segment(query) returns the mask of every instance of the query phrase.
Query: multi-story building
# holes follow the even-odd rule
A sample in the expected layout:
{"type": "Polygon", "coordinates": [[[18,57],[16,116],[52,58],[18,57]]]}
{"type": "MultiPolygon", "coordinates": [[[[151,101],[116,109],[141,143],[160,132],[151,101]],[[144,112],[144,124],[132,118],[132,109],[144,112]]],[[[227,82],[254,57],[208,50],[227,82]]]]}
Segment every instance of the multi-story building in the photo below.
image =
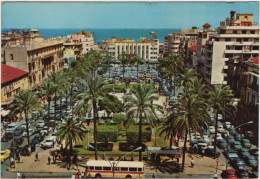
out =
{"type": "Polygon", "coordinates": [[[80,39],[76,38],[71,38],[67,39],[63,44],[64,46],[64,58],[71,58],[76,59],[76,60],[80,58],[82,54],[82,43],[80,39]]]}
{"type": "Polygon", "coordinates": [[[223,84],[227,84],[227,72],[228,66],[227,66],[229,58],[239,58],[243,60],[247,60],[250,58],[255,57],[259,55],[259,28],[255,26],[252,22],[253,14],[237,14],[236,18],[233,16],[235,15],[234,11],[231,11],[231,17],[225,22],[221,22],[216,34],[212,34],[210,38],[206,43],[205,63],[205,72],[204,78],[209,84],[216,85],[223,84]]]}
{"type": "Polygon", "coordinates": [[[195,45],[196,45],[198,32],[202,31],[196,27],[192,27],[192,29],[181,29],[181,31],[180,32],[176,32],[165,37],[164,38],[164,56],[166,56],[172,53],[178,54],[184,57],[188,54],[187,53],[188,47],[195,45]]]}
{"type": "Polygon", "coordinates": [[[92,49],[94,48],[94,39],[92,33],[91,35],[89,31],[81,31],[72,35],[72,39],[78,39],[82,44],[82,54],[86,54],[88,52],[92,49]]]}
{"type": "Polygon", "coordinates": [[[28,79],[28,72],[6,65],[2,63],[1,66],[1,107],[6,109],[6,106],[10,104],[13,100],[15,95],[21,91],[22,90],[28,89],[28,84],[29,86],[28,79]]]}
{"type": "Polygon", "coordinates": [[[159,52],[159,41],[156,35],[152,37],[154,38],[148,39],[142,36],[140,42],[135,42],[134,39],[118,39],[114,37],[110,40],[111,39],[104,39],[103,44],[103,50],[105,50],[112,56],[117,60],[119,56],[122,52],[126,52],[128,54],[138,54],[142,58],[145,60],[155,60],[158,58],[159,52]]]}
{"type": "Polygon", "coordinates": [[[21,45],[23,42],[23,38],[21,34],[19,29],[12,29],[12,32],[5,32],[1,33],[1,47],[7,46],[10,45],[21,45]]]}
{"type": "Polygon", "coordinates": [[[37,30],[32,30],[22,35],[24,40],[23,44],[17,45],[8,45],[4,46],[1,50],[2,62],[7,65],[17,68],[24,71],[28,72],[29,78],[29,89],[33,89],[39,86],[47,77],[50,73],[59,71],[63,69],[64,62],[63,57],[63,41],[59,39],[48,39],[44,40],[41,35],[37,34],[40,32],[37,30]]]}

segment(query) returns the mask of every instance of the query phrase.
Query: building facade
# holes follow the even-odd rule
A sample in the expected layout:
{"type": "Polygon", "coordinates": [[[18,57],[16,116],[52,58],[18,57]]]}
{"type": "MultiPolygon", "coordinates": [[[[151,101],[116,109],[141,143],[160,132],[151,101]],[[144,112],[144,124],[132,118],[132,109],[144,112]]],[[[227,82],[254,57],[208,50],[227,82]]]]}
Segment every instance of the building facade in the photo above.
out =
{"type": "Polygon", "coordinates": [[[63,41],[59,39],[48,39],[44,40],[41,35],[37,34],[40,32],[37,30],[30,30],[29,34],[23,33],[24,42],[20,45],[10,45],[2,47],[1,51],[2,61],[5,64],[19,69],[28,72],[29,80],[29,89],[34,89],[38,87],[47,77],[49,75],[54,72],[61,71],[63,68],[64,63],[63,58],[63,41]]]}
{"type": "Polygon", "coordinates": [[[204,79],[210,84],[214,85],[227,84],[227,76],[228,64],[229,58],[242,59],[244,62],[250,58],[255,57],[259,55],[259,28],[255,26],[252,22],[253,14],[238,14],[235,20],[234,11],[231,11],[231,16],[227,22],[221,22],[216,34],[212,34],[211,38],[206,42],[206,47],[205,60],[204,64],[205,66],[204,79]],[[250,21],[244,21],[245,16],[250,21]]]}
{"type": "Polygon", "coordinates": [[[102,46],[103,46],[103,50],[107,51],[109,55],[113,56],[117,60],[119,56],[122,52],[126,52],[128,54],[136,54],[138,55],[145,60],[155,60],[158,58],[159,54],[159,42],[158,38],[156,38],[146,39],[145,37],[141,37],[141,38],[140,42],[135,42],[134,39],[119,39],[115,38],[109,39],[104,39],[102,46]]]}
{"type": "Polygon", "coordinates": [[[22,90],[24,90],[28,89],[29,85],[28,74],[28,72],[6,65],[2,63],[1,66],[1,104],[2,108],[4,108],[12,102],[14,98],[14,96],[22,90]]]}
{"type": "Polygon", "coordinates": [[[82,54],[86,54],[87,53],[92,49],[94,48],[94,38],[92,33],[91,35],[89,31],[81,31],[72,35],[72,39],[78,39],[80,43],[81,41],[82,45],[82,54]]]}

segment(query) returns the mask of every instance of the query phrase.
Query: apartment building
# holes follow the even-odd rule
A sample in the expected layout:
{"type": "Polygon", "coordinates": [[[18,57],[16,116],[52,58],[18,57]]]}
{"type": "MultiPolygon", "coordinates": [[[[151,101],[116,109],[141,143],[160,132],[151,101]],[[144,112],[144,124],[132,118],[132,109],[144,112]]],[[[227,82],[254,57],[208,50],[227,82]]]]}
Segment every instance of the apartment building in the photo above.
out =
{"type": "Polygon", "coordinates": [[[22,90],[28,89],[29,82],[28,81],[28,72],[6,65],[2,63],[1,66],[1,107],[4,108],[12,102],[14,98],[14,96],[22,90]]]}
{"type": "Polygon", "coordinates": [[[2,62],[7,65],[17,68],[24,71],[28,72],[29,80],[29,89],[34,89],[38,87],[45,80],[49,74],[62,70],[64,65],[63,56],[63,40],[59,39],[48,39],[44,40],[43,36],[39,35],[39,31],[35,29],[31,29],[33,30],[23,32],[23,43],[18,45],[16,44],[12,45],[8,44],[1,48],[1,52],[2,62]]]}
{"type": "Polygon", "coordinates": [[[257,25],[253,23],[253,14],[237,14],[235,18],[235,11],[230,11],[230,18],[227,18],[225,22],[221,22],[216,34],[212,34],[210,39],[206,43],[205,64],[204,62],[205,68],[204,78],[209,84],[216,85],[223,84],[227,84],[227,76],[228,64],[229,58],[239,58],[245,61],[250,58],[255,57],[259,55],[259,27],[252,25],[257,25]]]}
{"type": "Polygon", "coordinates": [[[92,49],[94,48],[94,38],[92,33],[91,35],[89,31],[81,31],[72,35],[72,39],[78,39],[78,41],[82,43],[82,54],[86,54],[88,52],[92,49]]]}
{"type": "Polygon", "coordinates": [[[107,51],[108,53],[116,59],[118,59],[119,55],[123,52],[125,52],[128,54],[137,54],[145,60],[157,60],[159,53],[159,42],[158,38],[154,34],[153,38],[149,39],[145,38],[146,37],[141,37],[140,42],[135,42],[134,39],[118,39],[114,37],[111,39],[104,39],[102,46],[103,46],[103,50],[107,51]]]}
{"type": "Polygon", "coordinates": [[[182,57],[186,57],[187,53],[188,47],[196,45],[197,41],[197,38],[198,32],[202,31],[200,29],[196,27],[192,27],[192,29],[181,29],[181,31],[180,32],[176,32],[165,37],[164,38],[164,56],[166,56],[172,53],[178,54],[182,56],[182,57]]]}
{"type": "Polygon", "coordinates": [[[197,40],[196,49],[196,53],[190,58],[192,58],[189,63],[190,66],[188,66],[186,67],[192,68],[199,74],[202,76],[204,76],[205,67],[204,62],[205,64],[205,58],[204,53],[205,55],[205,49],[206,45],[205,45],[207,40],[210,40],[211,36],[211,35],[216,34],[216,31],[213,29],[211,29],[211,25],[207,23],[206,22],[203,26],[203,31],[198,33],[197,40]]]}

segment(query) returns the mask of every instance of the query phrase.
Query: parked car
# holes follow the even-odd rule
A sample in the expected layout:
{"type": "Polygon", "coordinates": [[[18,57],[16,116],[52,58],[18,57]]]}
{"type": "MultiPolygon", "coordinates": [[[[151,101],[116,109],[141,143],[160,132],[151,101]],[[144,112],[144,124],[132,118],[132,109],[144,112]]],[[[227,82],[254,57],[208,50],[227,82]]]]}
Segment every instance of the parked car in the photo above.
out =
{"type": "Polygon", "coordinates": [[[223,125],[225,129],[229,129],[231,126],[231,122],[224,122],[224,124],[223,125]]]}
{"type": "Polygon", "coordinates": [[[224,149],[224,154],[226,157],[227,158],[231,160],[231,159],[235,158],[239,158],[235,150],[231,149],[224,149]]]}
{"type": "Polygon", "coordinates": [[[47,135],[52,129],[53,128],[49,127],[49,131],[47,126],[44,126],[40,132],[40,134],[41,134],[47,135]]]}
{"type": "MultiPolygon", "coordinates": [[[[35,133],[34,129],[29,129],[29,136],[33,135],[34,131],[35,133]]],[[[27,136],[27,131],[26,130],[24,131],[22,136],[25,137],[27,136]]]]}
{"type": "Polygon", "coordinates": [[[222,133],[222,137],[226,139],[227,139],[229,135],[229,131],[225,129],[224,129],[222,133]]]}
{"type": "Polygon", "coordinates": [[[239,140],[241,140],[241,136],[237,131],[234,135],[235,140],[241,141],[239,140]]]}
{"type": "Polygon", "coordinates": [[[23,143],[24,139],[25,138],[21,137],[19,138],[15,138],[11,144],[11,147],[17,147],[21,145],[23,143]]]}
{"type": "Polygon", "coordinates": [[[42,135],[38,134],[36,135],[35,135],[31,142],[31,143],[35,145],[38,144],[43,141],[44,137],[42,135]]]}
{"type": "Polygon", "coordinates": [[[20,149],[20,155],[24,156],[28,156],[29,154],[28,145],[26,145],[20,149]]]}
{"type": "Polygon", "coordinates": [[[13,122],[13,123],[8,124],[5,130],[6,133],[10,133],[14,132],[17,127],[18,127],[18,123],[17,122],[13,122]]]}
{"type": "Polygon", "coordinates": [[[53,148],[54,146],[54,140],[50,138],[48,138],[44,140],[41,144],[41,148],[53,148]]]}
{"type": "Polygon", "coordinates": [[[228,170],[223,170],[221,174],[221,177],[224,178],[233,179],[237,179],[237,176],[235,171],[231,169],[226,169],[228,170]]]}
{"type": "Polygon", "coordinates": [[[240,155],[241,157],[243,152],[248,152],[249,154],[249,150],[246,148],[242,148],[238,150],[239,157],[240,155]]]}
{"type": "Polygon", "coordinates": [[[209,130],[211,134],[215,134],[215,127],[213,126],[209,126],[209,130]]]}
{"type": "Polygon", "coordinates": [[[217,144],[219,148],[223,149],[227,147],[227,143],[225,139],[222,139],[218,140],[217,144]]]}
{"type": "Polygon", "coordinates": [[[230,144],[234,143],[235,141],[234,137],[232,136],[228,136],[227,143],[230,144]]]}
{"type": "Polygon", "coordinates": [[[8,158],[9,158],[9,157],[11,153],[12,152],[8,149],[4,150],[1,150],[1,158],[0,156],[1,160],[1,164],[3,162],[8,158]]]}
{"type": "Polygon", "coordinates": [[[249,176],[248,172],[242,169],[243,170],[238,170],[240,169],[236,170],[236,171],[238,178],[244,178],[242,179],[249,178],[249,176]]]}
{"type": "Polygon", "coordinates": [[[245,171],[249,168],[242,159],[238,158],[235,158],[231,160],[230,163],[233,167],[235,169],[239,171],[245,171]]]}
{"type": "Polygon", "coordinates": [[[245,157],[245,163],[246,161],[248,165],[252,167],[256,167],[257,166],[257,162],[256,158],[252,155],[249,155],[245,157]]]}
{"type": "Polygon", "coordinates": [[[242,146],[240,142],[241,141],[236,141],[230,146],[236,151],[241,150],[242,146]]]}
{"type": "MultiPolygon", "coordinates": [[[[26,128],[26,122],[25,120],[22,124],[22,126],[25,130],[26,128]]],[[[29,128],[31,124],[28,122],[28,128],[29,128]]]]}
{"type": "Polygon", "coordinates": [[[13,133],[4,133],[6,134],[2,137],[1,142],[8,142],[12,140],[13,138],[13,133]]]}
{"type": "Polygon", "coordinates": [[[244,147],[246,148],[250,148],[251,146],[251,144],[249,140],[247,139],[242,139],[241,141],[244,147]]]}
{"type": "Polygon", "coordinates": [[[43,120],[39,120],[37,123],[37,128],[43,128],[45,125],[45,121],[43,120]]]}
{"type": "Polygon", "coordinates": [[[224,129],[222,125],[218,125],[218,128],[217,129],[219,133],[225,132],[224,131],[224,129]]]}
{"type": "MultiPolygon", "coordinates": [[[[205,149],[205,154],[204,152],[205,156],[214,157],[214,147],[213,146],[209,146],[209,147],[205,149]]],[[[220,154],[219,152],[216,152],[216,156],[217,158],[221,155],[220,154]]]]}
{"type": "Polygon", "coordinates": [[[20,126],[17,128],[16,129],[14,132],[14,135],[17,136],[21,135],[24,131],[26,129],[24,127],[20,126]]]}

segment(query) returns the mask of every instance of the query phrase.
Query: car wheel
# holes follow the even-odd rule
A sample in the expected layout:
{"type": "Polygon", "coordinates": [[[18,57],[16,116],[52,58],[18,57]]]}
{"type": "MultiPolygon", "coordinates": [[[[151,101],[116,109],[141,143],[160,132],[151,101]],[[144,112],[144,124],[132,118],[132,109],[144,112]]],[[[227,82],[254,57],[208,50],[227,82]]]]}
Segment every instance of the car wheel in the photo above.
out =
{"type": "Polygon", "coordinates": [[[99,173],[95,175],[95,178],[101,178],[101,173],[100,175],[99,173]]]}
{"type": "Polygon", "coordinates": [[[126,178],[127,179],[131,179],[132,178],[131,175],[127,175],[126,178]]]}

